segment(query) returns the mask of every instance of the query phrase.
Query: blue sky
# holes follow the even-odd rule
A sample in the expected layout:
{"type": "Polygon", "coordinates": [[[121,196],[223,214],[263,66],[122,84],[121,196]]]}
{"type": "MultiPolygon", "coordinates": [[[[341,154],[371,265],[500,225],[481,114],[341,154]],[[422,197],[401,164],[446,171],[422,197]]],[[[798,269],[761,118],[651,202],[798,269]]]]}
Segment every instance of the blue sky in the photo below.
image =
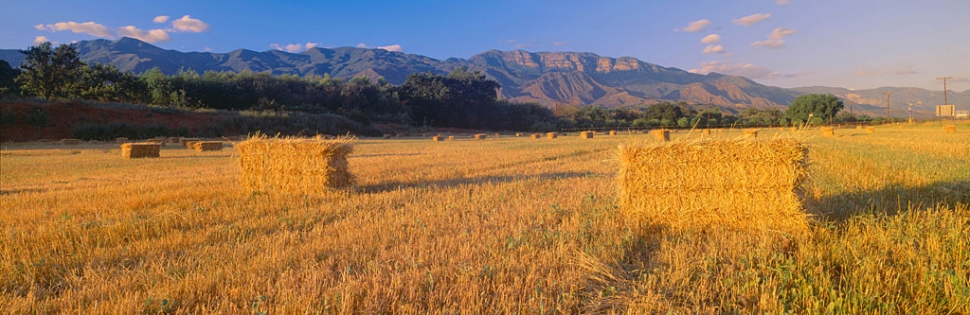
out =
{"type": "Polygon", "coordinates": [[[764,84],[785,87],[821,85],[863,89],[885,86],[904,86],[943,90],[938,77],[951,76],[947,88],[958,91],[970,90],[970,0],[748,0],[530,1],[526,0],[464,1],[373,1],[367,0],[345,1],[132,1],[114,0],[94,1],[0,0],[0,48],[26,48],[39,39],[62,43],[100,38],[136,37],[164,48],[185,51],[227,52],[240,48],[262,51],[276,49],[298,52],[310,47],[380,47],[442,59],[452,57],[465,58],[487,50],[567,51],[590,52],[609,57],[631,56],[647,62],[701,73],[714,72],[745,76],[764,84]]]}

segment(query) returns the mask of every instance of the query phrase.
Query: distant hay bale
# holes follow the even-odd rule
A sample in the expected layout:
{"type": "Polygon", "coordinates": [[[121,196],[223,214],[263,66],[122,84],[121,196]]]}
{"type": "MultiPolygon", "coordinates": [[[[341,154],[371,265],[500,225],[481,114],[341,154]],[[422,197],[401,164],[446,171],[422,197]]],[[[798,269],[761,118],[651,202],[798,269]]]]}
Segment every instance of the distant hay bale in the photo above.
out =
{"type": "Polygon", "coordinates": [[[554,132],[550,132],[546,134],[546,135],[548,139],[556,139],[558,136],[558,134],[554,132]]]}
{"type": "Polygon", "coordinates": [[[515,137],[521,137],[522,135],[522,133],[515,133],[515,137]]]}
{"type": "Polygon", "coordinates": [[[448,136],[447,140],[448,139],[449,140],[453,140],[456,138],[453,136],[448,136]]]}
{"type": "Polygon", "coordinates": [[[433,136],[431,140],[435,142],[442,141],[445,139],[441,136],[433,136]]]}
{"type": "Polygon", "coordinates": [[[223,143],[220,141],[201,141],[193,143],[193,147],[197,152],[212,151],[218,151],[223,149],[223,143]]]}
{"type": "Polygon", "coordinates": [[[393,135],[391,134],[383,134],[383,138],[385,139],[389,139],[393,137],[393,135]]]}
{"type": "Polygon", "coordinates": [[[500,134],[499,133],[495,133],[495,135],[494,135],[497,140],[500,136],[500,134]]]}
{"type": "Polygon", "coordinates": [[[944,125],[943,127],[943,131],[946,133],[957,133],[956,125],[944,125]]]}
{"type": "Polygon", "coordinates": [[[786,138],[764,140],[750,139],[679,141],[632,146],[619,146],[620,170],[617,177],[619,189],[619,210],[629,225],[637,228],[700,229],[715,227],[744,230],[774,231],[796,233],[807,231],[807,215],[804,211],[798,193],[800,184],[805,177],[807,146],[797,140],[786,138]]]}
{"type": "Polygon", "coordinates": [[[530,137],[532,139],[539,139],[541,138],[540,134],[531,134],[530,137]]]}
{"type": "Polygon", "coordinates": [[[81,140],[77,139],[62,139],[61,142],[62,144],[67,145],[77,145],[81,144],[81,140]]]}
{"type": "Polygon", "coordinates": [[[129,139],[124,137],[119,137],[117,138],[116,139],[116,143],[125,143],[129,142],[129,139]]]}
{"type": "Polygon", "coordinates": [[[742,132],[743,137],[752,138],[757,138],[757,137],[759,130],[757,129],[743,129],[742,132]]]}
{"type": "Polygon", "coordinates": [[[485,134],[476,134],[472,137],[477,140],[483,140],[487,138],[487,135],[485,134]]]}
{"type": "Polygon", "coordinates": [[[168,139],[167,137],[167,142],[172,143],[180,143],[180,138],[178,137],[169,137],[168,139]]]}
{"type": "Polygon", "coordinates": [[[337,189],[353,186],[356,180],[348,168],[347,156],[353,151],[353,138],[328,139],[270,138],[263,136],[255,136],[237,144],[236,148],[240,156],[241,176],[242,186],[253,192],[258,192],[313,195],[322,194],[337,189]]]}
{"type": "Polygon", "coordinates": [[[35,142],[42,143],[50,143],[56,141],[52,139],[40,139],[35,142]]]}
{"type": "Polygon", "coordinates": [[[833,127],[820,127],[820,131],[821,130],[823,135],[826,136],[834,137],[835,136],[834,129],[833,127]]]}
{"type": "Polygon", "coordinates": [[[125,143],[121,145],[122,158],[128,159],[139,158],[159,158],[161,145],[156,143],[141,142],[143,143],[125,143]]]}
{"type": "Polygon", "coordinates": [[[166,139],[164,138],[153,138],[144,141],[142,142],[149,143],[153,143],[158,144],[162,147],[165,147],[166,139]]]}
{"type": "Polygon", "coordinates": [[[898,125],[898,129],[903,130],[904,128],[905,130],[904,125],[898,125]]]}
{"type": "Polygon", "coordinates": [[[669,130],[654,129],[656,130],[652,130],[649,132],[652,136],[653,134],[654,139],[661,141],[670,141],[670,134],[669,130]]]}
{"type": "Polygon", "coordinates": [[[702,131],[702,135],[707,136],[709,136],[711,133],[710,129],[703,129],[702,131]]]}
{"type": "Polygon", "coordinates": [[[863,128],[863,126],[861,125],[856,125],[856,130],[862,130],[863,128]]]}
{"type": "Polygon", "coordinates": [[[609,133],[610,136],[615,136],[617,135],[617,131],[615,130],[610,130],[609,133]]]}
{"type": "Polygon", "coordinates": [[[867,127],[866,126],[865,131],[870,134],[874,134],[875,132],[875,128],[870,126],[871,127],[867,127]]]}
{"type": "Polygon", "coordinates": [[[586,131],[584,132],[580,132],[579,134],[579,138],[582,139],[592,139],[594,134],[590,131],[586,131]]]}
{"type": "Polygon", "coordinates": [[[189,149],[194,149],[195,144],[201,141],[198,140],[192,140],[184,142],[186,148],[189,149]]]}

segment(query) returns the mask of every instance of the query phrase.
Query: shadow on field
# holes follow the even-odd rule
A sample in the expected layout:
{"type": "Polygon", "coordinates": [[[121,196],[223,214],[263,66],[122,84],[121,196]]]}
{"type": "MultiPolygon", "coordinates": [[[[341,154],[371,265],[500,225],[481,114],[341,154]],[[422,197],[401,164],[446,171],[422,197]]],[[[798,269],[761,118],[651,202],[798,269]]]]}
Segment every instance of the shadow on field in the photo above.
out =
{"type": "Polygon", "coordinates": [[[43,189],[29,188],[27,189],[16,189],[6,190],[0,189],[0,196],[11,195],[25,193],[40,193],[48,191],[48,189],[43,189]]]}
{"type": "Polygon", "coordinates": [[[890,184],[878,190],[848,192],[840,194],[818,198],[805,198],[805,205],[808,212],[818,216],[820,220],[838,223],[857,215],[869,213],[877,213],[892,214],[912,208],[917,209],[931,208],[938,205],[953,208],[957,203],[970,204],[970,181],[955,181],[951,182],[939,182],[922,186],[908,186],[900,184],[890,184]]]}
{"type": "Polygon", "coordinates": [[[610,174],[586,172],[556,172],[533,175],[495,176],[483,176],[464,178],[457,178],[434,181],[412,182],[404,182],[400,181],[392,182],[383,182],[376,185],[362,186],[361,191],[365,193],[377,193],[410,188],[433,188],[446,189],[464,185],[476,185],[502,183],[533,179],[544,180],[555,180],[586,177],[612,176],[610,174]]]}

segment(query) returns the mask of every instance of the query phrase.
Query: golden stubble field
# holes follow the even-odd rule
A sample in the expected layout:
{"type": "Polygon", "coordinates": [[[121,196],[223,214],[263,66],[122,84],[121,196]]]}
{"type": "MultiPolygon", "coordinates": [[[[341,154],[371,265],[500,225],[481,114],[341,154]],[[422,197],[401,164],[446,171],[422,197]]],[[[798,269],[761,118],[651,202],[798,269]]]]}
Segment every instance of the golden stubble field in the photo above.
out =
{"type": "MultiPolygon", "coordinates": [[[[433,142],[429,139],[359,140],[348,162],[359,183],[355,191],[312,197],[290,197],[244,192],[240,185],[238,158],[232,149],[200,153],[169,145],[158,159],[122,160],[117,144],[50,145],[5,143],[0,151],[0,313],[242,313],[265,314],[318,313],[661,313],[970,313],[970,126],[958,125],[958,134],[945,134],[935,125],[877,128],[875,135],[852,129],[836,129],[836,137],[823,137],[817,129],[797,133],[810,147],[805,206],[814,217],[809,238],[758,236],[724,230],[645,234],[629,230],[618,213],[616,199],[617,145],[627,143],[656,141],[648,134],[595,135],[593,140],[564,135],[558,139],[503,138],[433,142]]],[[[758,137],[790,135],[788,131],[762,130],[758,137]]],[[[701,133],[673,132],[672,139],[701,137],[701,133]]],[[[713,135],[726,138],[741,136],[738,130],[713,135]]]]}

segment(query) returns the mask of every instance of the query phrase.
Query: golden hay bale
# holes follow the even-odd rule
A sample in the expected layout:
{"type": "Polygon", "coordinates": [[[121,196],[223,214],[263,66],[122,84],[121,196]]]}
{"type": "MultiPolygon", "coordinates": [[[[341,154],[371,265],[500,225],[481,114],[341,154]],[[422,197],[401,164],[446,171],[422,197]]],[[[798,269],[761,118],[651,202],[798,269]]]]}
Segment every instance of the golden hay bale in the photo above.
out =
{"type": "Polygon", "coordinates": [[[546,134],[546,135],[548,139],[556,139],[558,136],[558,134],[554,132],[550,132],[546,134]]]}
{"type": "Polygon", "coordinates": [[[124,137],[118,137],[120,138],[116,138],[116,143],[125,143],[129,142],[129,139],[124,137]]]}
{"type": "Polygon", "coordinates": [[[121,145],[122,158],[128,159],[137,158],[158,158],[160,155],[160,151],[161,145],[157,143],[151,143],[144,142],[140,143],[125,143],[121,145]]]}
{"type": "Polygon", "coordinates": [[[862,130],[863,128],[863,126],[861,125],[856,125],[856,130],[862,130]]]}
{"type": "Polygon", "coordinates": [[[944,125],[943,127],[943,131],[946,133],[957,133],[956,125],[944,125]]]}
{"type": "Polygon", "coordinates": [[[197,152],[212,151],[218,151],[223,149],[223,143],[219,141],[201,141],[193,143],[193,147],[197,152]]]}
{"type": "Polygon", "coordinates": [[[383,134],[383,138],[385,139],[389,139],[393,137],[393,135],[391,134],[383,134]]]}
{"type": "Polygon", "coordinates": [[[521,137],[522,135],[522,133],[515,133],[515,137],[521,137]]]}
{"type": "Polygon", "coordinates": [[[448,136],[448,140],[453,140],[456,138],[453,136],[448,136]]]}
{"type": "Polygon", "coordinates": [[[495,137],[497,140],[500,136],[500,134],[499,133],[495,133],[495,137]]]}
{"type": "Polygon", "coordinates": [[[167,142],[172,143],[180,143],[180,138],[178,137],[169,137],[168,139],[167,137],[167,142]]]}
{"type": "Polygon", "coordinates": [[[530,138],[535,139],[539,139],[542,137],[538,134],[532,134],[531,133],[530,138]]]}
{"type": "Polygon", "coordinates": [[[871,134],[875,133],[875,128],[870,126],[865,128],[866,132],[871,134]]]}
{"type": "Polygon", "coordinates": [[[898,129],[902,130],[905,129],[904,126],[905,125],[900,125],[899,124],[898,129]]]}
{"type": "Polygon", "coordinates": [[[670,141],[670,134],[669,130],[654,129],[656,130],[652,130],[649,132],[652,136],[653,134],[654,139],[661,141],[670,141]]]}
{"type": "Polygon", "coordinates": [[[482,140],[487,138],[487,135],[485,134],[476,134],[472,137],[477,140],[482,140]]]}
{"type": "Polygon", "coordinates": [[[332,190],[353,186],[356,180],[348,168],[347,156],[353,151],[353,138],[328,139],[268,138],[264,136],[255,136],[237,144],[236,148],[240,156],[242,186],[254,192],[280,193],[310,195],[322,194],[332,190]]]}
{"type": "Polygon", "coordinates": [[[823,135],[826,136],[835,136],[834,129],[833,127],[820,127],[820,131],[821,130],[823,135]]]}
{"type": "Polygon", "coordinates": [[[186,148],[189,149],[194,149],[195,142],[196,143],[201,142],[197,140],[190,140],[192,141],[188,141],[184,142],[186,148]]]}
{"type": "Polygon", "coordinates": [[[584,139],[592,139],[593,137],[593,132],[589,131],[584,131],[586,132],[580,132],[579,134],[579,138],[584,139]]]}
{"type": "Polygon", "coordinates": [[[743,129],[742,132],[743,137],[753,138],[757,138],[757,137],[759,130],[757,129],[743,129]]]}
{"type": "Polygon", "coordinates": [[[435,142],[442,141],[445,139],[441,136],[433,136],[431,140],[435,142]]]}
{"type": "Polygon", "coordinates": [[[77,139],[62,139],[61,142],[62,144],[67,145],[77,145],[81,144],[81,140],[77,139]]]}
{"type": "Polygon", "coordinates": [[[610,136],[615,136],[617,135],[617,131],[615,130],[610,130],[609,133],[610,136]]]}
{"type": "Polygon", "coordinates": [[[701,229],[712,227],[725,227],[729,229],[771,231],[798,233],[808,231],[807,215],[804,211],[798,194],[800,184],[805,177],[807,146],[797,140],[786,138],[764,140],[750,139],[679,141],[619,147],[620,170],[617,177],[619,189],[619,210],[630,226],[638,228],[701,229]]]}
{"type": "Polygon", "coordinates": [[[707,136],[711,134],[711,133],[710,129],[706,129],[702,130],[702,135],[703,135],[707,136]]]}

